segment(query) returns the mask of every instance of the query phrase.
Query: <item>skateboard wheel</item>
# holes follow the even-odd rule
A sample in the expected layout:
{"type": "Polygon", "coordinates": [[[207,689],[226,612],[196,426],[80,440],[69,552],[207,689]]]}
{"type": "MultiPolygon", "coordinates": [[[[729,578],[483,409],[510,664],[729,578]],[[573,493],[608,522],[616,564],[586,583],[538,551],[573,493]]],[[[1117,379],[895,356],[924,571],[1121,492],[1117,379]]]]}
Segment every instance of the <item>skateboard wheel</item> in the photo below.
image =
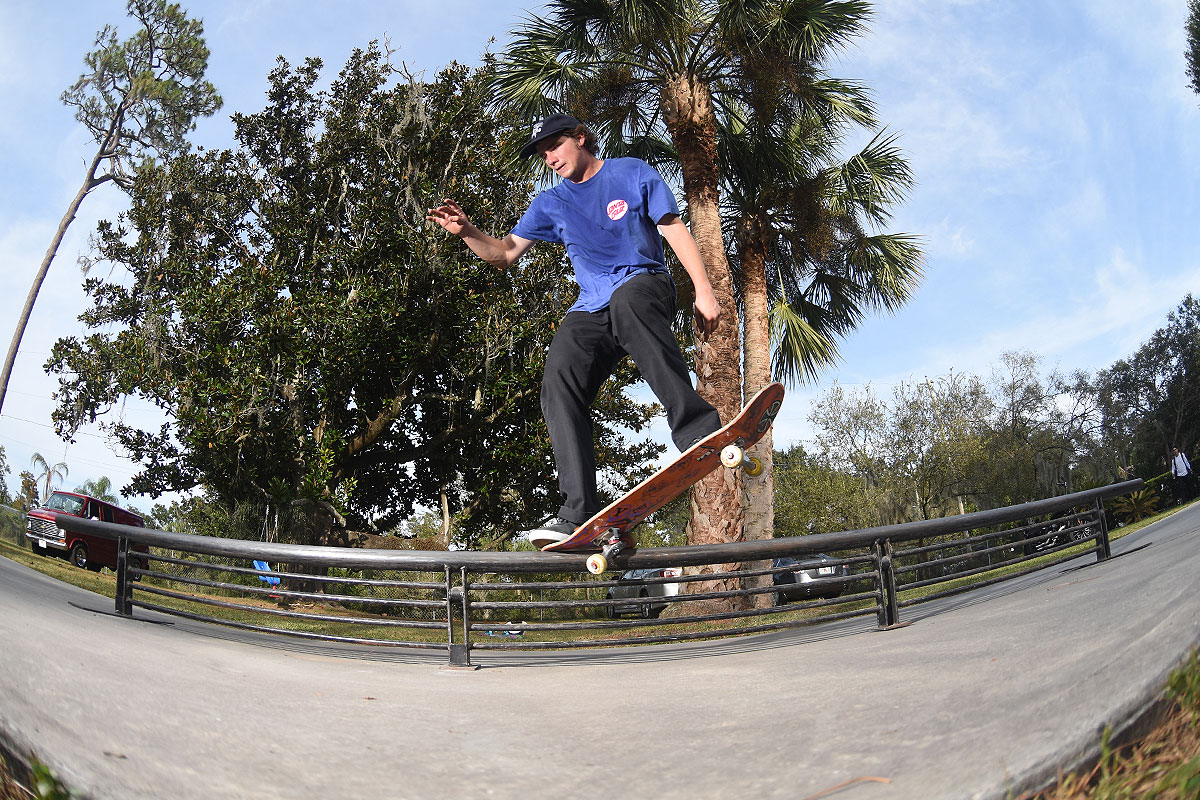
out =
{"type": "Polygon", "coordinates": [[[749,457],[744,467],[744,470],[747,475],[752,477],[756,477],[762,474],[763,470],[763,465],[757,458],[749,457]]]}
{"type": "Polygon", "coordinates": [[[600,574],[606,571],[607,567],[607,560],[603,554],[592,554],[587,560],[586,564],[588,571],[592,574],[600,574]]]}
{"type": "Polygon", "coordinates": [[[742,449],[736,445],[728,445],[721,452],[721,463],[728,468],[735,468],[743,464],[744,454],[742,449]]]}

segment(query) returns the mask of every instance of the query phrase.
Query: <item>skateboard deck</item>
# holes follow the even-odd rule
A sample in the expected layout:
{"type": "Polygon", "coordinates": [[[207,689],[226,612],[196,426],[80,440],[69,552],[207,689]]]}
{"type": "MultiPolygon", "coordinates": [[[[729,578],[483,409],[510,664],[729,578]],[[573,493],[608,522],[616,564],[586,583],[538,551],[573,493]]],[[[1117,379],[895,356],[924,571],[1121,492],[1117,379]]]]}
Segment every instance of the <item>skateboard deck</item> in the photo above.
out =
{"type": "Polygon", "coordinates": [[[601,553],[588,559],[588,569],[595,573],[603,572],[610,557],[626,546],[634,546],[630,531],[648,516],[664,506],[721,465],[731,468],[744,468],[750,476],[760,474],[761,464],[745,455],[745,450],[760,440],[779,412],[785,388],[777,382],[765,387],[749,401],[735,419],[684,451],[677,459],[654,474],[580,526],[568,539],[542,547],[543,551],[576,550],[592,550],[601,553]]]}

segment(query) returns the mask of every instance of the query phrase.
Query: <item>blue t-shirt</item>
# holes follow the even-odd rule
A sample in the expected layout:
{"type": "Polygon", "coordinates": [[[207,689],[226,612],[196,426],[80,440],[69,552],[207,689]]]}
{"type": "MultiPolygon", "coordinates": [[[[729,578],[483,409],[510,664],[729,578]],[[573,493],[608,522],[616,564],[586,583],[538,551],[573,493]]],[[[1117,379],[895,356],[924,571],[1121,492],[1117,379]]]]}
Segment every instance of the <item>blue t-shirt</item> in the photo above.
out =
{"type": "Polygon", "coordinates": [[[570,310],[597,311],[607,307],[613,291],[633,276],[647,272],[667,272],[661,236],[656,226],[666,215],[679,213],[674,196],[659,174],[645,162],[635,158],[612,158],[604,160],[599,171],[583,183],[564,181],[538,194],[512,231],[514,235],[527,239],[565,244],[581,293],[570,310]]]}

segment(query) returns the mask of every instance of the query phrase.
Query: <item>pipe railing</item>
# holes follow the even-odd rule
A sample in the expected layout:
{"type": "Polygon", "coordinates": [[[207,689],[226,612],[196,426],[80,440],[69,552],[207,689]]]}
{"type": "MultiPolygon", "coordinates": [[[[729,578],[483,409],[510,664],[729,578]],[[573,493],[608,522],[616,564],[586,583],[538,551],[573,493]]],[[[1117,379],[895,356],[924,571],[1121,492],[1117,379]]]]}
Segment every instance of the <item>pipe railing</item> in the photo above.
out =
{"type": "Polygon", "coordinates": [[[951,517],[857,530],[760,541],[631,550],[614,560],[612,573],[597,577],[586,572],[586,555],[575,553],[380,550],[244,541],[130,527],[58,514],[56,524],[65,529],[118,540],[115,610],[129,617],[139,608],[247,630],[344,643],[436,649],[447,653],[451,667],[471,667],[471,651],[544,649],[672,642],[792,629],[830,621],[874,617],[874,628],[902,626],[901,609],[1022,575],[1093,552],[1099,562],[1111,557],[1103,501],[1141,489],[1142,481],[1136,480],[1034,502],[951,517]],[[622,612],[634,612],[640,619],[619,619],[622,612]]]}

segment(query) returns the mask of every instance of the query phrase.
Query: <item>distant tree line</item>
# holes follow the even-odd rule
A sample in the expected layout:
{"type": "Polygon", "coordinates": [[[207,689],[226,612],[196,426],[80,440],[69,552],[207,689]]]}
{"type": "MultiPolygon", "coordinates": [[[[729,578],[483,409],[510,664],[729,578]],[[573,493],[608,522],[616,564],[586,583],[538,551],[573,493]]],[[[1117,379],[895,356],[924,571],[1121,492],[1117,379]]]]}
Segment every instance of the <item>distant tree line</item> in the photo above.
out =
{"type": "Polygon", "coordinates": [[[848,390],[837,385],[820,397],[811,411],[814,442],[777,454],[776,527],[779,535],[798,535],[925,519],[1019,503],[1086,489],[1137,476],[1150,479],[1167,472],[1174,445],[1196,460],[1200,447],[1200,304],[1189,294],[1151,337],[1131,355],[1094,374],[1040,375],[1038,357],[1030,352],[1006,353],[988,378],[959,372],[895,385],[889,397],[880,397],[870,386],[848,390]]]}

